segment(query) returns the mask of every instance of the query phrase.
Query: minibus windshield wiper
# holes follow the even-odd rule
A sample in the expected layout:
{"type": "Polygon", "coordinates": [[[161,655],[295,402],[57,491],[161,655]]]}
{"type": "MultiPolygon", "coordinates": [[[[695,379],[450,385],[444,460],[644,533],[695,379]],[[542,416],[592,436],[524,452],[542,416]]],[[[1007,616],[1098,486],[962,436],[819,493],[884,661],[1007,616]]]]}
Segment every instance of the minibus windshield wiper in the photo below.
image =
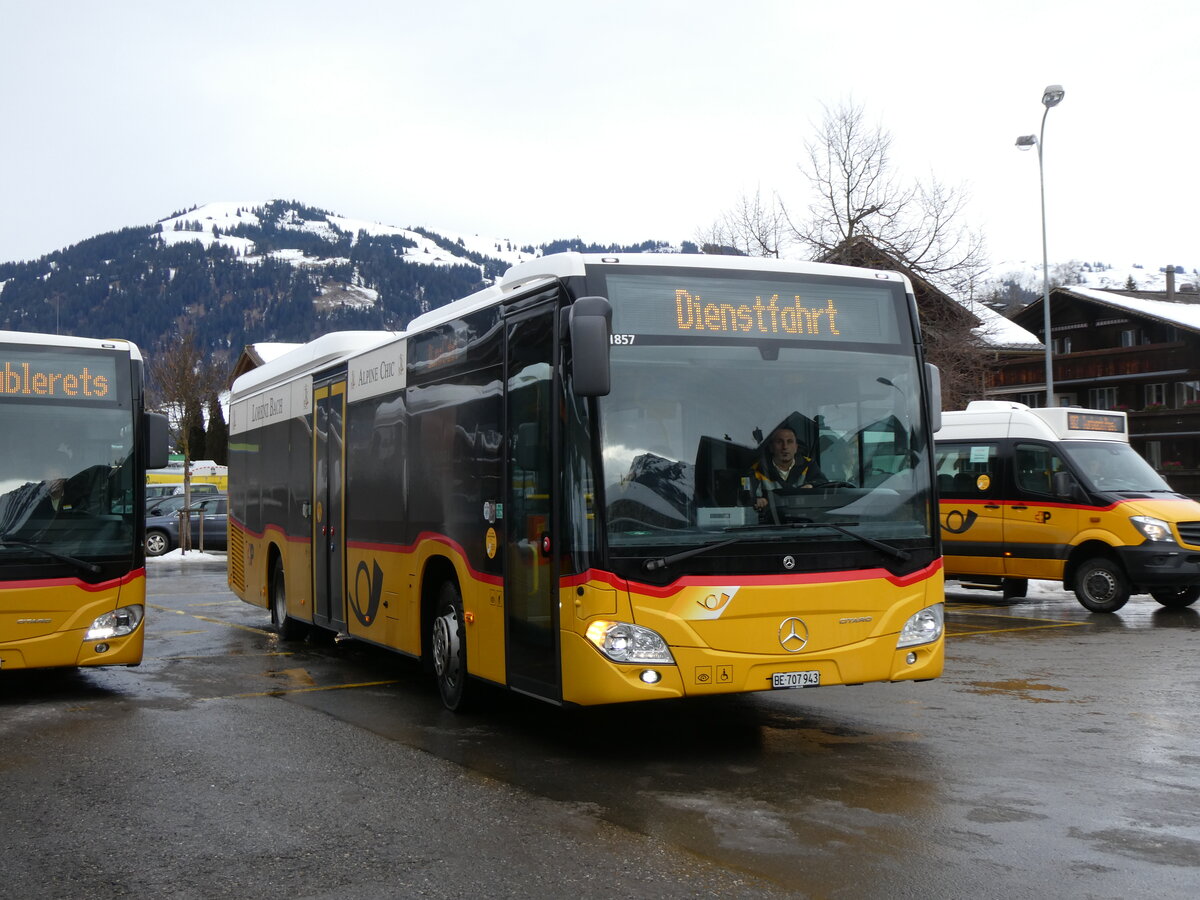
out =
{"type": "Polygon", "coordinates": [[[77,558],[62,554],[30,542],[11,538],[6,535],[0,535],[0,546],[9,546],[18,547],[40,553],[57,560],[74,566],[92,574],[98,574],[102,571],[100,566],[77,558]]]}
{"type": "Polygon", "coordinates": [[[855,522],[835,523],[822,522],[791,523],[783,527],[799,529],[806,528],[829,528],[853,538],[900,561],[907,561],[911,555],[906,551],[873,539],[850,530],[847,526],[853,526],[859,524],[855,522]]]}

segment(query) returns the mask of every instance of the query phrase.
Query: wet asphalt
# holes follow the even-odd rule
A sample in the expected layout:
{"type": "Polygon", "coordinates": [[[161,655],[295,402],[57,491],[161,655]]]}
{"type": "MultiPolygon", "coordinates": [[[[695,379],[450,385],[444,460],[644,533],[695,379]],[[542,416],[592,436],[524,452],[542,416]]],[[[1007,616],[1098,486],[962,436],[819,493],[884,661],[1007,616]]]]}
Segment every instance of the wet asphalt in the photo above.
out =
{"type": "Polygon", "coordinates": [[[1140,595],[1114,616],[1089,615],[1069,594],[1040,583],[1024,602],[949,586],[946,675],[936,682],[787,691],[687,702],[564,711],[489,689],[478,710],[461,716],[443,711],[431,681],[414,661],[347,640],[282,644],[265,614],[229,593],[220,558],[203,562],[156,561],[151,566],[146,660],[139,668],[0,674],[0,897],[521,897],[570,894],[579,897],[1195,897],[1200,889],[1200,610],[1168,610],[1140,595]]]}

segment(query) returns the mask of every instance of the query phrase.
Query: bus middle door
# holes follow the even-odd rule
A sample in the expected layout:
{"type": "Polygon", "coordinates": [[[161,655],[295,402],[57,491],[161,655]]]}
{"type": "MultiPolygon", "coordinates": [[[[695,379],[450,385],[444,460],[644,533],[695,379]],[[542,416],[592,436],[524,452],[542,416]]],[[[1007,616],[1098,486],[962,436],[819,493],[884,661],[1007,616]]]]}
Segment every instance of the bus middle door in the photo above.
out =
{"type": "Polygon", "coordinates": [[[559,654],[558,566],[556,560],[554,504],[556,478],[553,449],[557,405],[553,401],[556,305],[550,301],[506,318],[505,418],[507,487],[504,513],[505,529],[505,586],[507,682],[513,689],[554,701],[562,699],[559,654]]]}
{"type": "Polygon", "coordinates": [[[314,623],[333,631],[346,630],[344,579],[345,542],[344,529],[344,438],[346,395],[346,377],[340,374],[336,379],[314,384],[313,475],[313,521],[314,623]]]}

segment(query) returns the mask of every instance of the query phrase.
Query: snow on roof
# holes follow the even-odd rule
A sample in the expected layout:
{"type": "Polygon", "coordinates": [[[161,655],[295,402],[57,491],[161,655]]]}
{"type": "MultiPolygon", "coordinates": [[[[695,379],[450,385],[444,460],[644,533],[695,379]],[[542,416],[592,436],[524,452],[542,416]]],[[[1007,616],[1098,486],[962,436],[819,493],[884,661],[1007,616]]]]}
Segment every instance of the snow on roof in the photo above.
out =
{"type": "Polygon", "coordinates": [[[957,301],[980,321],[980,325],[973,329],[973,333],[979,338],[984,345],[999,350],[1043,350],[1045,345],[1031,332],[1000,314],[986,305],[970,299],[958,299],[957,301]]]}
{"type": "Polygon", "coordinates": [[[1064,289],[1078,296],[1115,308],[1125,310],[1195,331],[1200,332],[1200,303],[1148,299],[1128,296],[1111,292],[1081,287],[1070,287],[1064,289]]]}

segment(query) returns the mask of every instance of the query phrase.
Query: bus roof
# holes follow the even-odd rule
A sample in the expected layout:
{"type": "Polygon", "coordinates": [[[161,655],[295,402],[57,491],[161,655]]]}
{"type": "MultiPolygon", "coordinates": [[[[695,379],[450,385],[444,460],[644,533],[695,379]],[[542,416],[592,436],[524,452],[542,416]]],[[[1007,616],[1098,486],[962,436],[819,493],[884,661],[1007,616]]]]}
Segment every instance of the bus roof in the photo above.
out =
{"type": "Polygon", "coordinates": [[[491,306],[516,290],[571,277],[583,276],[589,266],[660,266],[678,268],[711,269],[787,274],[853,276],[900,282],[910,294],[912,289],[906,277],[898,272],[794,260],[707,254],[645,253],[591,253],[565,252],[528,260],[510,268],[492,286],[414,318],[409,324],[407,332],[416,332],[459,318],[476,310],[491,306]]]}
{"type": "Polygon", "coordinates": [[[0,344],[8,344],[32,346],[119,350],[129,353],[132,358],[140,360],[142,358],[139,348],[131,342],[123,339],[105,339],[0,330],[0,344]]]}
{"type": "Polygon", "coordinates": [[[942,412],[942,427],[935,435],[935,441],[968,440],[993,440],[1003,438],[1030,438],[1054,441],[1073,440],[1095,440],[1129,442],[1127,414],[1122,411],[1063,407],[1031,408],[1024,404],[1010,401],[971,401],[966,410],[942,412]]]}
{"type": "Polygon", "coordinates": [[[340,359],[382,344],[398,336],[398,332],[382,331],[346,331],[325,334],[282,355],[238,377],[233,383],[231,392],[233,396],[249,394],[290,379],[296,375],[328,364],[340,359]]]}

